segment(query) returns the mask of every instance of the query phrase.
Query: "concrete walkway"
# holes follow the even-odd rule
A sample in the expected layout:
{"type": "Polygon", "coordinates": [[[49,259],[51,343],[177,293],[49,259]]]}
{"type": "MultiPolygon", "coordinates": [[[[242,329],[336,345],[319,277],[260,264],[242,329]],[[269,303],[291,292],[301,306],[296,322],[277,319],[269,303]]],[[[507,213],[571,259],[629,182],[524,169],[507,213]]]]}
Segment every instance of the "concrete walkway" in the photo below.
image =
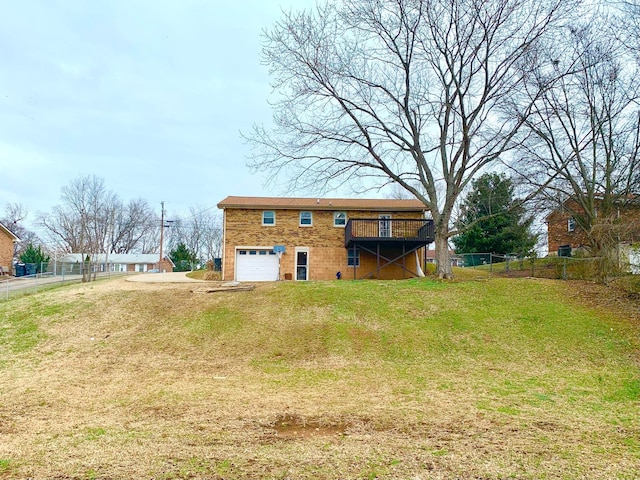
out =
{"type": "Polygon", "coordinates": [[[185,276],[190,272],[169,272],[167,273],[144,273],[135,275],[131,275],[126,278],[126,281],[148,283],[204,283],[207,281],[194,279],[185,276]]]}

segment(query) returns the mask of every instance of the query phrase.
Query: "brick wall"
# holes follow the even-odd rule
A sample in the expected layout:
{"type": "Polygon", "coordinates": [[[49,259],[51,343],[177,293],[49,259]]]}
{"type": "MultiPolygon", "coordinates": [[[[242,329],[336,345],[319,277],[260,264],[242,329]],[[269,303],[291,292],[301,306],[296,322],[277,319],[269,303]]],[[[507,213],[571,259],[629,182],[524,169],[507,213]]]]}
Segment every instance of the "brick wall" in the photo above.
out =
{"type": "Polygon", "coordinates": [[[3,229],[0,229],[0,264],[3,268],[7,267],[7,271],[11,273],[12,266],[14,253],[14,247],[13,238],[8,235],[3,229]]]}
{"type": "MultiPolygon", "coordinates": [[[[157,269],[161,272],[173,272],[173,267],[171,263],[167,260],[162,259],[164,260],[159,263],[147,263],[145,272],[146,271],[157,269]]],[[[138,265],[145,265],[144,263],[137,264],[135,263],[126,264],[126,272],[137,272],[136,267],[138,265]]]]}
{"type": "Polygon", "coordinates": [[[569,213],[556,211],[550,214],[547,219],[548,225],[548,251],[551,256],[557,254],[559,246],[564,245],[569,245],[574,249],[586,244],[587,242],[587,236],[576,223],[574,232],[568,231],[568,221],[571,216],[569,213]]]}
{"type": "MultiPolygon", "coordinates": [[[[163,259],[159,264],[159,268],[160,272],[173,272],[173,266],[169,260],[163,259]]],[[[150,267],[153,268],[155,267],[150,267]]]]}
{"type": "MultiPolygon", "coordinates": [[[[568,220],[572,215],[566,211],[554,211],[547,217],[548,239],[548,250],[551,255],[557,254],[558,247],[562,245],[570,245],[574,249],[588,244],[588,238],[585,232],[576,224],[573,232],[568,232],[568,220]]],[[[640,208],[635,206],[630,206],[619,211],[620,221],[629,225],[629,229],[624,229],[624,234],[620,237],[621,242],[637,242],[640,238],[640,208]]]]}
{"type": "MultiPolygon", "coordinates": [[[[276,245],[284,245],[286,250],[281,259],[281,273],[284,279],[285,274],[291,274],[291,278],[295,278],[295,247],[309,247],[309,280],[333,280],[339,270],[344,278],[353,278],[353,267],[347,266],[347,251],[344,245],[344,227],[334,227],[334,211],[313,211],[313,226],[299,226],[299,210],[275,210],[275,226],[262,226],[262,210],[244,209],[224,209],[225,231],[223,261],[223,279],[228,281],[234,279],[235,247],[263,247],[270,248],[276,245]]],[[[358,278],[376,269],[376,258],[361,251],[361,265],[356,269],[358,278]]],[[[402,278],[402,267],[389,266],[381,271],[380,278],[402,278]]],[[[378,218],[379,214],[389,212],[347,211],[347,218],[378,218]]],[[[423,219],[422,214],[418,212],[393,212],[392,219],[423,219]]],[[[415,271],[415,254],[412,254],[407,260],[410,269],[415,271]]]]}

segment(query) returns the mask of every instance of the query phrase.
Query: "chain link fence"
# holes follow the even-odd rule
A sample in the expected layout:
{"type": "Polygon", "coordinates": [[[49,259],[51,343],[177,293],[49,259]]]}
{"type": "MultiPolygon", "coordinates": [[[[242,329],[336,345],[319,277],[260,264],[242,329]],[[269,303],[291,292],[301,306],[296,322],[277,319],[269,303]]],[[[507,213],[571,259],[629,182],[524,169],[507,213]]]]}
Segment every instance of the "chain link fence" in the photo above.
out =
{"type": "Polygon", "coordinates": [[[469,254],[455,254],[458,266],[465,268],[475,269],[497,275],[511,277],[530,277],[571,280],[594,280],[603,270],[603,258],[597,257],[586,258],[580,257],[560,256],[538,257],[534,256],[528,257],[522,257],[517,255],[486,253],[473,253],[469,254]]]}
{"type": "Polygon", "coordinates": [[[91,280],[119,275],[123,275],[134,272],[119,271],[120,265],[108,263],[95,264],[83,263],[44,262],[39,264],[24,264],[20,263],[13,266],[13,277],[0,277],[0,300],[7,300],[14,297],[31,293],[36,293],[52,286],[70,283],[78,283],[90,277],[91,280]]]}

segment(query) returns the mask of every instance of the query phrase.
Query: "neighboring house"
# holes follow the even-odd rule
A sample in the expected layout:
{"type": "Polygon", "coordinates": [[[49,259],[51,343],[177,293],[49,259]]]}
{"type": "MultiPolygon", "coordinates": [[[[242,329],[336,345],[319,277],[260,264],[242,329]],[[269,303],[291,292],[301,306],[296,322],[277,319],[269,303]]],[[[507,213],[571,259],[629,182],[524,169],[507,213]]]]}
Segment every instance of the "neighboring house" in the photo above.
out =
{"type": "MultiPolygon", "coordinates": [[[[165,256],[161,262],[159,262],[159,254],[99,254],[91,256],[91,262],[94,270],[101,272],[111,271],[114,272],[145,272],[153,270],[163,272],[172,272],[174,265],[170,258],[165,256]]],[[[81,273],[80,269],[83,261],[83,254],[66,254],[55,260],[59,264],[58,271],[65,267],[65,273],[81,273]]]]}
{"type": "Polygon", "coordinates": [[[241,197],[229,196],[218,204],[224,214],[223,260],[222,264],[223,280],[251,281],[296,280],[327,280],[339,278],[365,278],[398,279],[423,275],[421,267],[425,260],[426,246],[433,241],[433,221],[425,219],[426,207],[418,200],[372,199],[286,198],[241,197]]]}
{"type": "Polygon", "coordinates": [[[13,263],[15,248],[15,243],[21,240],[0,222],[0,262],[1,274],[12,274],[11,270],[13,263]]]}
{"type": "MultiPolygon", "coordinates": [[[[457,255],[453,249],[449,249],[450,260],[452,267],[460,267],[464,266],[463,257],[457,255]]],[[[426,262],[436,264],[436,259],[435,250],[430,249],[426,251],[426,262]]]]}
{"type": "MultiPolygon", "coordinates": [[[[546,220],[548,231],[548,249],[549,255],[567,254],[576,249],[589,245],[588,237],[575,220],[571,213],[579,210],[574,202],[568,201],[562,208],[553,211],[547,216],[546,220]]],[[[618,207],[615,212],[621,226],[615,233],[621,245],[628,245],[640,242],[640,204],[636,201],[631,201],[622,206],[618,207]]]]}

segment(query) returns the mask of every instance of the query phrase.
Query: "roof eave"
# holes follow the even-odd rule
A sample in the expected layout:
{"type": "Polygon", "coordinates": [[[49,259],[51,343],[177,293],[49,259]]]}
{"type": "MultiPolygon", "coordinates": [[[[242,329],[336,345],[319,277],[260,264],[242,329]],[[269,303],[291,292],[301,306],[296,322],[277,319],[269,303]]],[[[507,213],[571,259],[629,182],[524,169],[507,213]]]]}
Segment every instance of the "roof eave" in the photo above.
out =
{"type": "Polygon", "coordinates": [[[4,231],[12,238],[13,243],[20,242],[23,241],[9,229],[4,225],[1,222],[0,225],[0,229],[4,231]]]}
{"type": "Polygon", "coordinates": [[[235,209],[258,210],[293,210],[326,211],[333,211],[352,210],[378,212],[378,211],[389,212],[425,212],[430,210],[425,207],[375,207],[353,206],[338,205],[326,206],[310,206],[306,205],[294,206],[270,205],[269,204],[259,205],[253,205],[219,204],[218,209],[235,209]]]}
{"type": "MultiPolygon", "coordinates": [[[[220,209],[273,210],[303,210],[326,211],[333,211],[350,210],[378,212],[425,212],[430,210],[422,204],[410,205],[403,204],[389,205],[372,204],[368,205],[357,204],[357,200],[346,203],[341,203],[348,199],[330,199],[325,198],[321,199],[321,203],[312,203],[306,202],[285,204],[278,202],[269,202],[270,198],[256,197],[251,197],[252,202],[243,201],[239,202],[233,200],[239,197],[227,197],[216,205],[220,209]]],[[[372,202],[377,199],[367,199],[366,202],[372,202]]],[[[381,202],[388,202],[389,200],[380,199],[381,202]]]]}

